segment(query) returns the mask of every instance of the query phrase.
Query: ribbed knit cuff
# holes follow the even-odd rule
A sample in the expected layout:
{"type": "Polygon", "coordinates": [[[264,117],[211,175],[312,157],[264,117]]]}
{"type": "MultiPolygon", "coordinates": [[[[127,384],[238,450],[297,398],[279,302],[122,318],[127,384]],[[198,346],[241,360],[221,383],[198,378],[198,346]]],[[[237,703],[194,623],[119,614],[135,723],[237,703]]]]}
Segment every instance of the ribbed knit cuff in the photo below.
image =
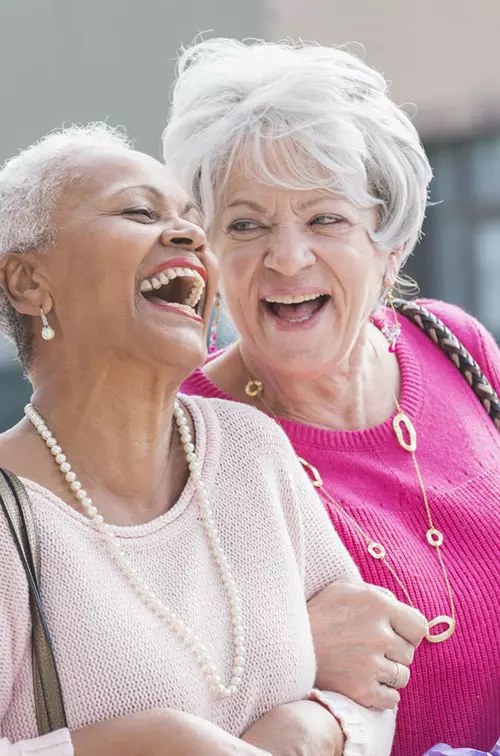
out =
{"type": "Polygon", "coordinates": [[[40,737],[11,744],[5,739],[0,740],[0,756],[74,756],[74,751],[69,731],[66,729],[61,729],[40,737]]]}
{"type": "Polygon", "coordinates": [[[388,710],[368,709],[357,704],[341,694],[314,690],[310,696],[311,700],[316,700],[327,708],[339,721],[346,738],[343,756],[390,756],[395,729],[396,715],[396,710],[388,710]]]}

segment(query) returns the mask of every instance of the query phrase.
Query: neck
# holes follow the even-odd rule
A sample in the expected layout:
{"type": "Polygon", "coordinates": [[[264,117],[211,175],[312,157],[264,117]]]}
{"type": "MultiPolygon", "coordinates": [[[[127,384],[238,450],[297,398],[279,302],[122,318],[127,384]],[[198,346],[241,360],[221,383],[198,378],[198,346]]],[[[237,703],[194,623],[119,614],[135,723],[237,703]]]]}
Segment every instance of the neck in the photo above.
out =
{"type": "Polygon", "coordinates": [[[44,376],[35,389],[32,402],[53,432],[80,480],[94,498],[98,496],[103,514],[107,502],[113,518],[117,520],[116,510],[124,507],[136,511],[132,519],[140,521],[163,512],[183,488],[177,473],[186,467],[183,451],[174,428],[173,407],[179,383],[163,370],[148,374],[147,366],[114,365],[111,370],[108,361],[104,370],[95,365],[85,371],[72,371],[44,376]]]}
{"type": "Polygon", "coordinates": [[[329,430],[358,430],[375,426],[385,421],[393,413],[395,406],[394,395],[399,395],[399,370],[396,357],[388,352],[386,341],[378,329],[369,322],[362,331],[350,352],[341,362],[337,361],[321,366],[321,370],[290,375],[265,364],[260,353],[248,348],[242,341],[221,357],[219,368],[214,361],[209,374],[218,385],[239,400],[252,404],[272,415],[329,430]],[[260,398],[249,398],[245,393],[245,385],[249,379],[259,379],[264,387],[260,398]]]}

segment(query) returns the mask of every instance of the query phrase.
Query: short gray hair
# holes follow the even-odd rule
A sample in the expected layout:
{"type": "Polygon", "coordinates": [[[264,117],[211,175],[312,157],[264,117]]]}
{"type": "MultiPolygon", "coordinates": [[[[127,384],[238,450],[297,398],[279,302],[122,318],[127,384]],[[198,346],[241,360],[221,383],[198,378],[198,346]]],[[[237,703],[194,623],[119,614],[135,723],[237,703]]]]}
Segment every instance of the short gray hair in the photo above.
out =
{"type": "MultiPolygon", "coordinates": [[[[132,146],[123,130],[112,127],[104,123],[92,123],[84,126],[76,125],[50,133],[39,141],[4,163],[0,171],[0,259],[8,253],[45,252],[55,243],[57,230],[54,226],[53,215],[57,203],[63,192],[80,173],[75,163],[78,157],[95,148],[115,148],[129,150],[132,146]]],[[[0,287],[0,327],[16,344],[20,358],[26,369],[31,356],[31,319],[18,313],[12,306],[0,287]]]]}
{"type": "Polygon", "coordinates": [[[244,169],[248,175],[288,188],[325,187],[341,193],[359,207],[377,207],[379,222],[374,241],[386,249],[404,248],[404,258],[409,255],[419,238],[424,217],[432,171],[416,130],[406,113],[390,100],[386,79],[356,56],[343,49],[300,43],[266,43],[258,40],[245,42],[222,38],[199,42],[181,53],[173,94],[170,117],[162,137],[164,158],[188,192],[201,203],[208,224],[212,220],[215,204],[214,187],[225,182],[235,160],[245,160],[244,169]]]}

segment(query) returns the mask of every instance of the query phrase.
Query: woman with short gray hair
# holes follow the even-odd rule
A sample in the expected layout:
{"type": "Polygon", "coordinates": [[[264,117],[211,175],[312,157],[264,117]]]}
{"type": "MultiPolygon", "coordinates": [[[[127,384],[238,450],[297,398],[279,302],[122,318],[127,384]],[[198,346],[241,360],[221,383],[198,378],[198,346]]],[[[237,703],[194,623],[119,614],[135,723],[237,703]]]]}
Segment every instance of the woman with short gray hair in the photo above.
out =
{"type": "Polygon", "coordinates": [[[439,740],[488,749],[500,732],[500,624],[491,620],[491,603],[498,604],[500,577],[496,538],[500,532],[499,436],[500,353],[491,335],[474,319],[457,308],[437,302],[404,303],[393,298],[402,268],[420,236],[432,172],[417,132],[406,114],[390,100],[385,78],[345,50],[316,45],[218,39],[198,43],[181,54],[170,119],[163,135],[165,157],[184,186],[199,201],[220,266],[220,291],[239,336],[235,344],[216,355],[184,385],[185,392],[249,403],[275,419],[286,430],[300,461],[311,478],[332,521],[368,581],[393,591],[401,602],[418,608],[428,619],[427,635],[412,663],[414,648],[396,624],[371,615],[356,597],[336,586],[336,608],[343,601],[350,631],[333,615],[309,607],[315,635],[329,642],[329,650],[317,642],[317,657],[329,659],[331,675],[341,677],[353,646],[365,644],[367,622],[372,622],[371,686],[359,686],[359,667],[351,665],[349,695],[372,706],[408,683],[410,664],[414,673],[400,710],[393,756],[417,756],[439,740]],[[381,626],[392,647],[380,653],[381,626]]]}
{"type": "Polygon", "coordinates": [[[335,692],[321,692],[314,687],[317,668],[306,603],[337,579],[361,590],[359,572],[322,511],[284,434],[264,416],[250,408],[177,395],[180,383],[206,359],[206,338],[216,277],[216,261],[206,242],[198,209],[162,163],[132,149],[124,135],[101,123],[50,134],[0,168],[0,283],[4,326],[15,339],[34,391],[23,420],[0,437],[0,755],[93,756],[275,756],[389,756],[394,728],[394,712],[371,711],[335,692]],[[51,645],[41,646],[36,607],[44,606],[57,669],[46,677],[51,645]],[[21,510],[33,536],[32,559],[23,534],[21,510]],[[260,439],[247,449],[247,436],[260,439]]]}

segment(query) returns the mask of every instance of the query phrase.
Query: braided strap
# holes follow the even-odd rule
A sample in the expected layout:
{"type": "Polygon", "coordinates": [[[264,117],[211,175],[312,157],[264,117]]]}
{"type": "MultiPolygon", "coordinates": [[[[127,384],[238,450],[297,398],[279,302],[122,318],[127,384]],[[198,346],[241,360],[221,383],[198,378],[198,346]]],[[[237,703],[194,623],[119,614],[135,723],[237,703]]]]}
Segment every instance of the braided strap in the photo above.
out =
{"type": "Polygon", "coordinates": [[[475,360],[465,347],[441,320],[423,306],[415,302],[409,302],[402,300],[393,300],[395,309],[416,325],[433,340],[438,347],[444,352],[458,369],[471,387],[496,427],[500,432],[500,399],[475,360]]]}

